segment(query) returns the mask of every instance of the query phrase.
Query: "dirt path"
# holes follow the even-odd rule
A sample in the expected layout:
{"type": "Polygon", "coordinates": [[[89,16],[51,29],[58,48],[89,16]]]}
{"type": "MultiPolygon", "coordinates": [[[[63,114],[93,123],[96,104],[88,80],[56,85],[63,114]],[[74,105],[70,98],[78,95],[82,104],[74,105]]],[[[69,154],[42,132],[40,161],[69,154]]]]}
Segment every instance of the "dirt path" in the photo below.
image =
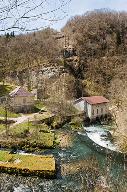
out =
{"type": "MultiPolygon", "coordinates": [[[[39,113],[35,113],[28,115],[23,115],[22,113],[22,116],[17,118],[10,118],[15,121],[17,121],[15,123],[10,126],[11,127],[13,127],[17,125],[28,121],[29,119],[34,118],[34,116],[38,114],[39,113]]],[[[9,119],[9,118],[8,117],[8,119],[9,119]]]]}
{"type": "MultiPolygon", "coordinates": [[[[16,125],[26,122],[31,119],[35,117],[34,116],[38,114],[39,113],[34,113],[32,114],[27,115],[21,114],[21,116],[20,117],[14,118],[8,118],[8,120],[11,120],[15,122],[16,123],[10,124],[12,125],[8,128],[10,129],[14,128],[16,125]]],[[[3,134],[7,131],[5,130],[0,133],[1,134],[3,134]]],[[[3,119],[5,119],[4,116],[3,119]]],[[[1,118],[2,120],[2,117],[1,118]]]]}
{"type": "MultiPolygon", "coordinates": [[[[52,116],[54,115],[50,114],[49,116],[49,113],[39,114],[39,112],[37,113],[29,114],[23,115],[25,114],[19,114],[22,116],[15,118],[8,118],[6,119],[14,121],[14,123],[10,125],[9,129],[13,129],[14,128],[18,125],[29,121],[34,121],[36,119],[37,120],[41,115],[41,120],[43,117],[43,119],[47,118],[47,116],[53,117],[52,116]]],[[[7,130],[2,130],[4,131],[0,132],[0,135],[4,134],[6,131],[7,130]]],[[[6,118],[4,117],[0,117],[0,118],[4,120],[6,118]]]]}

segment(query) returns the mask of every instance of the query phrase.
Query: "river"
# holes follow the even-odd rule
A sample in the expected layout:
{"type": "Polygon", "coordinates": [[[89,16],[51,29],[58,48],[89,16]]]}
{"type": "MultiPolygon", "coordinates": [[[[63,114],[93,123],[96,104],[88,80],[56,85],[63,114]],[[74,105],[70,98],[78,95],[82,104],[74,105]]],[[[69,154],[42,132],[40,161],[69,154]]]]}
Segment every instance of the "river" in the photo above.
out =
{"type": "MultiPolygon", "coordinates": [[[[86,145],[84,141],[80,139],[79,135],[76,133],[72,133],[73,139],[72,146],[67,148],[59,148],[45,151],[48,154],[53,154],[56,158],[59,165],[59,172],[56,179],[52,180],[48,180],[36,177],[25,177],[13,175],[10,175],[2,173],[0,175],[0,192],[73,192],[94,192],[96,187],[100,186],[104,186],[108,191],[115,192],[127,192],[127,180],[126,182],[127,173],[124,169],[123,163],[115,159],[111,159],[106,156],[95,151],[86,145]]],[[[101,192],[102,191],[101,187],[97,192],[101,192]]]]}

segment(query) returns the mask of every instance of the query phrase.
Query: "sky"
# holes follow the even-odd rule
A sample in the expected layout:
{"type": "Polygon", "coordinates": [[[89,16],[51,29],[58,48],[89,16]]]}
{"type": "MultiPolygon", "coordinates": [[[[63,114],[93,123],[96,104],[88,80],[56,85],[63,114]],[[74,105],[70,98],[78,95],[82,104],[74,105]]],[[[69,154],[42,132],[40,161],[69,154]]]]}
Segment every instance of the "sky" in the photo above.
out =
{"type": "Polygon", "coordinates": [[[88,11],[91,11],[95,9],[107,8],[119,11],[127,11],[127,0],[72,0],[70,4],[68,6],[68,16],[64,19],[62,21],[55,23],[54,23],[53,27],[58,30],[64,26],[69,18],[76,15],[81,15],[88,11]]]}
{"type": "Polygon", "coordinates": [[[55,29],[60,30],[66,23],[69,19],[70,18],[76,15],[81,15],[88,11],[91,11],[96,9],[107,8],[118,11],[127,11],[127,0],[15,0],[17,1],[12,0],[6,1],[8,0],[0,0],[0,32],[6,33],[8,30],[12,31],[16,31],[25,32],[34,31],[45,28],[46,27],[51,27],[55,29]]]}

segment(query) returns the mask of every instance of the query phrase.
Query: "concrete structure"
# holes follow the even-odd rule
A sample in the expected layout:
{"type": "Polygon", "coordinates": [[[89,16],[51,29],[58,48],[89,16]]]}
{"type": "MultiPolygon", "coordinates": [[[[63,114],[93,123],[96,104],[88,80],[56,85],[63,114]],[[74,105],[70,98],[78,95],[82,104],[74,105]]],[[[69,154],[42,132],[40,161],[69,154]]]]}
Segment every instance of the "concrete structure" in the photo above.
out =
{"type": "Polygon", "coordinates": [[[74,102],[74,106],[80,111],[84,111],[87,118],[88,116],[91,119],[96,119],[98,116],[99,118],[104,116],[108,114],[109,112],[109,106],[108,108],[109,99],[108,101],[105,97],[101,96],[93,96],[89,97],[82,97],[78,99],[74,102]]]}
{"type": "Polygon", "coordinates": [[[22,87],[18,87],[12,91],[9,95],[9,104],[10,108],[16,112],[27,112],[31,111],[34,106],[34,94],[33,94],[30,92],[26,90],[22,87]]]}

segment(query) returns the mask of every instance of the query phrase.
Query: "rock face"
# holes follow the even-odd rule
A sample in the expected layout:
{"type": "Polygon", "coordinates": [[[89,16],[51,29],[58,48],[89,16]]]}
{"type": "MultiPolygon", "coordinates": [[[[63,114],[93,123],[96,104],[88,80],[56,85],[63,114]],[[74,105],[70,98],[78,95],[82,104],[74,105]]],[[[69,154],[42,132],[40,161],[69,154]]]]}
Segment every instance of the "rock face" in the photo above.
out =
{"type": "Polygon", "coordinates": [[[37,99],[46,99],[50,97],[51,96],[57,97],[53,95],[56,93],[67,99],[71,99],[73,97],[80,97],[82,94],[83,89],[82,80],[82,71],[80,68],[79,62],[79,58],[76,56],[65,59],[64,62],[62,57],[61,61],[63,61],[63,63],[59,65],[58,64],[46,63],[45,65],[41,65],[35,68],[32,68],[24,70],[17,72],[13,73],[15,72],[10,73],[7,78],[6,81],[14,84],[26,87],[26,89],[30,90],[34,90],[34,93],[37,99]]]}

